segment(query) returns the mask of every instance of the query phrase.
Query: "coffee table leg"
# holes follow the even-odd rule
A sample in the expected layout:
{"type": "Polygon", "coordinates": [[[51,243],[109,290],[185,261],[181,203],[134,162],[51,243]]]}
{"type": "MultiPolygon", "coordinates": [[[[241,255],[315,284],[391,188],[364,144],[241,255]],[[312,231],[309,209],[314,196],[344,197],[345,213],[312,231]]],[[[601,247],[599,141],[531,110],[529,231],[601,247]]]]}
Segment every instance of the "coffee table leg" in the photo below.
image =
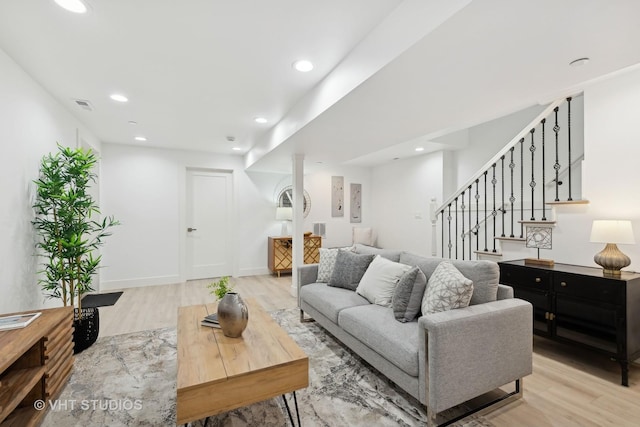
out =
{"type": "Polygon", "coordinates": [[[300,417],[299,412],[295,390],[294,389],[293,394],[294,400],[296,412],[298,424],[298,427],[301,427],[300,417]]]}
{"type": "MultiPolygon", "coordinates": [[[[288,403],[284,394],[283,393],[282,397],[284,401],[290,421],[292,426],[295,427],[295,426],[291,412],[288,403]]],[[[297,399],[295,392],[294,390],[292,394],[293,394],[296,412],[297,419],[298,423],[298,427],[301,427],[300,417],[298,408],[297,399]]]]}

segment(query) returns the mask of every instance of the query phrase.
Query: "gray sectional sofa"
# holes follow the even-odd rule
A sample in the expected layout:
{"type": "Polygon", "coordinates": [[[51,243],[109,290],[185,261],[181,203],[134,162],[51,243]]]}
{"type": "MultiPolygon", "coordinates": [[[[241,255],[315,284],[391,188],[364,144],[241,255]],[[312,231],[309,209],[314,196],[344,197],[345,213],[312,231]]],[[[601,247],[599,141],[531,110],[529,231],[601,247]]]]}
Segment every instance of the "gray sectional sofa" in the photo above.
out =
{"type": "MultiPolygon", "coordinates": [[[[488,261],[456,261],[448,260],[466,277],[473,281],[473,294],[468,307],[420,316],[417,320],[403,323],[395,319],[392,308],[374,304],[351,290],[329,286],[325,283],[317,283],[318,264],[308,264],[298,268],[298,298],[302,321],[305,313],[371,365],[427,407],[429,425],[436,425],[440,419],[439,413],[504,385],[515,382],[515,390],[492,403],[500,405],[522,396],[522,378],[532,373],[532,307],[528,302],[513,298],[513,289],[499,284],[499,269],[496,263],[488,261]]],[[[359,253],[379,254],[392,261],[419,267],[428,279],[443,259],[427,258],[406,252],[380,249],[355,244],[353,251],[359,253]]]]}

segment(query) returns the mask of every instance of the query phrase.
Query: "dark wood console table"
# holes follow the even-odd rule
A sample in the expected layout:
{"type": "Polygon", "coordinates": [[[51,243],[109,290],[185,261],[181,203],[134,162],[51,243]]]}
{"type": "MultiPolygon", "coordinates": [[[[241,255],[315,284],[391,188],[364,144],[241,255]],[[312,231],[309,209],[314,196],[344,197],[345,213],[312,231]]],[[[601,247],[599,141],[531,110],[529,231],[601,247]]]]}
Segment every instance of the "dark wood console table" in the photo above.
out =
{"type": "Polygon", "coordinates": [[[566,342],[594,349],[611,357],[618,361],[621,367],[621,384],[628,387],[628,364],[640,356],[640,274],[624,272],[618,277],[603,276],[602,269],[564,264],[556,264],[551,267],[525,264],[524,260],[500,262],[500,282],[513,287],[516,297],[532,302],[534,309],[534,333],[558,341],[566,342]]]}

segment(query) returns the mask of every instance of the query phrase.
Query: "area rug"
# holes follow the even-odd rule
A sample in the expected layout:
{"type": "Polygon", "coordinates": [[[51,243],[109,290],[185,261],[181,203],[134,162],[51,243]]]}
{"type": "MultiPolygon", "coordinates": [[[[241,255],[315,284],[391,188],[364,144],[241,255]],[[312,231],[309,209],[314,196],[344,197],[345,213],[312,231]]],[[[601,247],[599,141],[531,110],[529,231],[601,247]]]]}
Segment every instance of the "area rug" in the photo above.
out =
{"type": "MultiPolygon", "coordinates": [[[[58,399],[51,404],[42,426],[175,426],[176,370],[176,332],[173,327],[102,338],[76,357],[74,372],[58,399]]],[[[302,425],[306,427],[363,426],[421,426],[426,424],[426,412],[419,402],[400,389],[350,351],[315,323],[300,323],[298,311],[294,309],[275,311],[271,314],[309,356],[309,388],[296,392],[302,425]]],[[[282,398],[275,398],[209,418],[206,427],[239,426],[267,426],[282,427],[290,424],[282,398]]],[[[493,426],[484,417],[471,417],[458,422],[453,426],[493,426]]],[[[190,427],[204,427],[204,420],[190,423],[190,427]]],[[[453,408],[451,415],[460,410],[453,408]]]]}

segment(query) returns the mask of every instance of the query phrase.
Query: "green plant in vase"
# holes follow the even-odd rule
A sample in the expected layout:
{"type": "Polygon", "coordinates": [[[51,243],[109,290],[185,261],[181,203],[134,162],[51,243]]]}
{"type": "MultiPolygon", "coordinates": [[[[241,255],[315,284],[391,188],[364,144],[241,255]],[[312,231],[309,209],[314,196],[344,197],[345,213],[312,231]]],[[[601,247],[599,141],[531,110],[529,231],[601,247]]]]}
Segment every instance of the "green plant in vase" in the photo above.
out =
{"type": "Polygon", "coordinates": [[[97,203],[90,193],[91,185],[97,177],[93,170],[99,160],[91,150],[64,147],[58,144],[58,152],[44,156],[41,161],[38,179],[34,181],[36,188],[36,198],[33,204],[35,215],[33,223],[38,235],[36,246],[45,260],[39,283],[47,298],[60,298],[64,306],[72,306],[76,308],[76,320],[82,319],[84,312],[81,305],[82,295],[93,290],[92,280],[100,265],[101,257],[97,252],[105,237],[109,236],[111,227],[120,223],[112,217],[100,218],[100,211],[97,203]]]}
{"type": "Polygon", "coordinates": [[[229,284],[230,276],[223,276],[217,281],[208,284],[207,286],[209,289],[211,294],[215,296],[218,301],[222,299],[226,294],[233,291],[233,285],[229,284]]]}

